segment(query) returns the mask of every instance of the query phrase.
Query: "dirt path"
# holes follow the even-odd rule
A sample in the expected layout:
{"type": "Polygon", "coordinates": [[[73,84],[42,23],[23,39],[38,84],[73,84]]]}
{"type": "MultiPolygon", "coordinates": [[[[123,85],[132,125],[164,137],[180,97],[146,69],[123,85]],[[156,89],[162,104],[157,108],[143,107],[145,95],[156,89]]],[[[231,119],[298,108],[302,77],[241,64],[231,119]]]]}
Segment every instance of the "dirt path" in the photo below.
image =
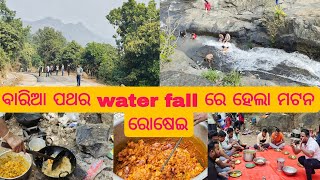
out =
{"type": "MultiPolygon", "coordinates": [[[[73,74],[61,76],[61,74],[57,75],[53,74],[51,75],[53,76],[45,77],[45,74],[42,74],[39,78],[38,74],[34,73],[16,73],[20,75],[21,75],[21,80],[15,85],[20,86],[76,86],[76,76],[73,74]]],[[[94,80],[82,78],[81,81],[81,86],[106,86],[103,84],[101,84],[94,81],[94,80]]]]}

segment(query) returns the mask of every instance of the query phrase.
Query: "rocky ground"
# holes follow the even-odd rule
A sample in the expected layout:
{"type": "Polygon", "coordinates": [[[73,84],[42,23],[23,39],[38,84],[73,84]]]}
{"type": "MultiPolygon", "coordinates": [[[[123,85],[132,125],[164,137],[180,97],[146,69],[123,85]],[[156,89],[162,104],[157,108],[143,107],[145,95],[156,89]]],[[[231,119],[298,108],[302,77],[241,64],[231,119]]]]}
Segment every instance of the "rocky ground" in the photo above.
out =
{"type": "MultiPolygon", "coordinates": [[[[95,179],[107,180],[111,180],[112,178],[113,161],[108,154],[113,148],[113,142],[112,138],[113,132],[113,114],[84,114],[70,113],[59,116],[55,113],[50,113],[46,114],[43,114],[43,118],[38,125],[47,133],[47,137],[51,138],[53,142],[53,145],[65,147],[70,150],[75,154],[77,161],[77,167],[74,173],[68,178],[72,180],[83,179],[87,176],[91,165],[98,163],[102,161],[102,165],[97,172],[98,174],[95,179]]],[[[22,129],[16,120],[13,118],[8,121],[9,129],[15,134],[21,137],[23,137],[22,129]]],[[[47,179],[34,165],[30,177],[30,179],[34,180],[47,179]]],[[[0,151],[4,151],[5,149],[0,147],[0,151]]]]}

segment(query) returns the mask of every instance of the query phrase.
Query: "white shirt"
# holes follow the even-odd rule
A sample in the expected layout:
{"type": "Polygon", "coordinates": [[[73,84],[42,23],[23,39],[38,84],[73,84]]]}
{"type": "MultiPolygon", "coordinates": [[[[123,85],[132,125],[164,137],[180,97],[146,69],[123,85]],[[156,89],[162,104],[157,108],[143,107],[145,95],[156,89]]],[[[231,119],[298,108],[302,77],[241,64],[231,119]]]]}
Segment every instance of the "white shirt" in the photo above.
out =
{"type": "Polygon", "coordinates": [[[216,122],[212,116],[212,113],[208,113],[208,124],[216,124],[216,122]]]}
{"type": "MultiPolygon", "coordinates": [[[[312,138],[310,136],[306,145],[304,144],[302,144],[303,147],[310,151],[314,152],[313,158],[312,156],[311,158],[318,159],[320,162],[320,149],[318,143],[312,138]]],[[[306,159],[311,159],[308,157],[306,156],[306,159]]]]}

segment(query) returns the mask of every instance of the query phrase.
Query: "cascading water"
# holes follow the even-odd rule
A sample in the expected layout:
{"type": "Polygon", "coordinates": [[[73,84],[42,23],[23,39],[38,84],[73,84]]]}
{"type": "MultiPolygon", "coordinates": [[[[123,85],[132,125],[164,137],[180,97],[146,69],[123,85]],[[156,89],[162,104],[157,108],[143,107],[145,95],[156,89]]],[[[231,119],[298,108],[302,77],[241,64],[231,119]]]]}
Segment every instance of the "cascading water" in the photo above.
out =
{"type": "MultiPolygon", "coordinates": [[[[285,79],[290,82],[296,82],[299,84],[304,84],[312,86],[320,86],[320,63],[304,55],[297,52],[292,53],[288,53],[280,49],[256,47],[249,50],[243,50],[237,47],[232,43],[229,51],[224,55],[221,53],[215,53],[216,57],[219,61],[215,69],[226,72],[230,71],[232,69],[244,72],[252,72],[262,76],[261,79],[285,79]]],[[[190,2],[194,0],[177,0],[173,1],[167,0],[161,0],[161,21],[164,21],[168,16],[168,9],[170,12],[170,16],[174,19],[182,18],[185,10],[192,8],[191,3],[190,2]]],[[[204,36],[198,36],[197,40],[193,42],[185,42],[189,45],[181,45],[184,47],[177,47],[186,53],[191,58],[196,60],[192,57],[197,50],[205,46],[209,46],[212,47],[212,53],[222,50],[222,44],[215,38],[204,36]]],[[[202,64],[201,58],[197,58],[196,62],[198,65],[202,64]]]]}
{"type": "MultiPolygon", "coordinates": [[[[233,69],[241,71],[254,71],[272,75],[287,79],[304,84],[320,86],[320,63],[311,59],[307,56],[296,52],[292,53],[288,53],[283,50],[279,49],[269,48],[265,48],[259,47],[248,50],[242,50],[238,48],[233,44],[232,44],[225,56],[220,58],[233,69]]],[[[222,44],[215,40],[209,38],[203,37],[199,37],[198,41],[202,41],[204,46],[211,46],[217,49],[221,49],[222,44]]]]}

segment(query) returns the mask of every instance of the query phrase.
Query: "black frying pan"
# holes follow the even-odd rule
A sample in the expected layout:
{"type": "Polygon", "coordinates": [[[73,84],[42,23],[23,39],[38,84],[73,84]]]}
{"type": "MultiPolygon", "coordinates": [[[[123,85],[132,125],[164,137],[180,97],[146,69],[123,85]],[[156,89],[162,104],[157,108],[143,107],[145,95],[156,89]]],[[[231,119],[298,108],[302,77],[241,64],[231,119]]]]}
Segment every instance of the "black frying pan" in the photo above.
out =
{"type": "Polygon", "coordinates": [[[37,157],[35,157],[34,161],[39,171],[47,177],[49,178],[56,179],[62,178],[66,178],[72,174],[73,174],[74,171],[76,167],[76,159],[73,153],[69,150],[63,147],[57,146],[47,146],[45,147],[39,151],[40,153],[51,156],[51,155],[56,154],[56,155],[60,153],[62,150],[66,151],[66,154],[65,154],[69,159],[71,163],[71,171],[70,173],[66,172],[62,172],[59,176],[61,177],[55,177],[57,178],[50,177],[46,175],[42,172],[42,167],[45,160],[46,162],[46,159],[37,157]]]}
{"type": "Polygon", "coordinates": [[[22,125],[28,128],[31,127],[37,126],[39,122],[42,117],[43,116],[39,113],[14,113],[14,117],[16,118],[17,122],[18,122],[22,125]]]}

